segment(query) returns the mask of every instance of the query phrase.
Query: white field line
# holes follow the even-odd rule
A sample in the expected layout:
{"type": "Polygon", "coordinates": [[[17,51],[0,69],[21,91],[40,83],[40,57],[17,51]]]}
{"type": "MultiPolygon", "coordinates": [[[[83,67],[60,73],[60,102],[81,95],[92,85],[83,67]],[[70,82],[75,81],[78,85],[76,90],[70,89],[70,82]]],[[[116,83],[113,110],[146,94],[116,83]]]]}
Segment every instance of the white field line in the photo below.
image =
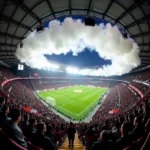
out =
{"type": "MultiPolygon", "coordinates": [[[[69,111],[69,110],[62,108],[64,107],[58,106],[56,107],[58,107],[69,113],[74,114],[72,115],[78,116],[72,112],[69,111]]],[[[67,114],[66,113],[66,115],[67,115],[67,114]]]]}
{"type": "MultiPolygon", "coordinates": [[[[76,116],[79,116],[84,112],[90,107],[91,107],[91,105],[92,105],[96,102],[95,101],[98,101],[96,100],[90,105],[80,113],[76,116]]],[[[105,90],[102,95],[106,92],[105,90]]]]}
{"type": "Polygon", "coordinates": [[[68,103],[63,104],[59,107],[63,107],[74,102],[73,101],[72,99],[71,102],[69,98],[65,98],[65,99],[69,99],[68,103]]]}
{"type": "Polygon", "coordinates": [[[75,103],[73,101],[71,102],[69,102],[60,106],[61,107],[63,107],[69,104],[75,103]]]}

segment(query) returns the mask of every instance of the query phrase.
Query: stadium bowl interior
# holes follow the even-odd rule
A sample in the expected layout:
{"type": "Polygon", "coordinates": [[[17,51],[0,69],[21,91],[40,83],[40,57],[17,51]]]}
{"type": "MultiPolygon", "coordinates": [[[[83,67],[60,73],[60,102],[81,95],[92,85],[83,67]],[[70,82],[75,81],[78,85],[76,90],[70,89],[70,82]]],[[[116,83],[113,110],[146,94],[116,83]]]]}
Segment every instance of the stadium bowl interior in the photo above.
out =
{"type": "MultiPolygon", "coordinates": [[[[68,149],[81,150],[97,150],[101,149],[110,150],[148,150],[150,146],[150,60],[150,0],[0,0],[0,88],[0,149],[5,150],[11,149],[14,150],[57,150],[55,149],[63,150],[68,149]],[[33,67],[18,58],[16,54],[17,49],[21,50],[25,49],[27,37],[36,31],[37,34],[42,35],[48,23],[54,20],[61,20],[67,17],[76,18],[82,18],[83,24],[92,28],[97,24],[99,20],[104,23],[109,23],[113,26],[117,26],[120,31],[122,36],[126,39],[130,38],[137,44],[139,49],[138,56],[140,63],[129,72],[120,76],[97,76],[74,74],[66,72],[68,65],[53,60],[49,60],[55,67],[59,64],[59,69],[54,70],[38,69],[33,67]],[[74,144],[68,143],[68,139],[74,141],[74,144]]],[[[97,66],[86,66],[86,69],[91,69],[96,70],[102,65],[97,63],[97,66]]],[[[74,68],[73,72],[78,72],[74,68]]]]}

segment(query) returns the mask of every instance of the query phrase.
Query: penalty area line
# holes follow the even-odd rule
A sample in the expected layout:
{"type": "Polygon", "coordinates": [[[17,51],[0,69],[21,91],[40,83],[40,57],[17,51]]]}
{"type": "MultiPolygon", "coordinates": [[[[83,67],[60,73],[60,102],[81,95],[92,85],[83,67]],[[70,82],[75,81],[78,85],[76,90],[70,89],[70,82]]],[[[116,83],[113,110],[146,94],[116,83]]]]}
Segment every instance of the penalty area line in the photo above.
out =
{"type": "MultiPolygon", "coordinates": [[[[79,116],[89,108],[93,105],[94,106],[93,104],[97,101],[99,100],[95,100],[93,103],[86,108],[80,113],[76,116],[79,116]]],[[[104,91],[102,95],[101,93],[102,96],[106,91],[104,91]]],[[[96,105],[96,104],[95,103],[95,105],[96,105]]]]}
{"type": "MultiPolygon", "coordinates": [[[[64,107],[58,106],[56,107],[58,107],[69,113],[70,113],[78,117],[78,115],[68,110],[63,108],[64,107]]],[[[60,111],[60,110],[59,109],[59,111],[60,111]]],[[[66,115],[67,115],[67,114],[66,113],[66,115]]]]}

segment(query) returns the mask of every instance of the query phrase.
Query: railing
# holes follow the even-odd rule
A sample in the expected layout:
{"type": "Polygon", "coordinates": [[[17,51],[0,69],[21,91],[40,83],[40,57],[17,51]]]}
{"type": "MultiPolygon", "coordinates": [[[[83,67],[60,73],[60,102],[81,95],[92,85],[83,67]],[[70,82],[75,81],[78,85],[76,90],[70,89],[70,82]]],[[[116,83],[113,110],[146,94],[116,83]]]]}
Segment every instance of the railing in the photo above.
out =
{"type": "Polygon", "coordinates": [[[133,82],[140,83],[145,85],[149,87],[150,87],[150,84],[144,81],[137,80],[133,80],[133,82]]]}
{"type": "MultiPolygon", "coordinates": [[[[26,80],[30,79],[34,80],[39,79],[68,79],[68,80],[72,79],[76,79],[83,80],[81,79],[88,80],[93,78],[67,78],[53,77],[27,77],[25,78],[13,78],[3,81],[1,84],[2,87],[6,84],[11,81],[18,80],[26,80]]],[[[98,80],[107,81],[114,81],[128,83],[129,85],[130,82],[123,80],[108,79],[107,79],[100,79],[98,80]]]]}

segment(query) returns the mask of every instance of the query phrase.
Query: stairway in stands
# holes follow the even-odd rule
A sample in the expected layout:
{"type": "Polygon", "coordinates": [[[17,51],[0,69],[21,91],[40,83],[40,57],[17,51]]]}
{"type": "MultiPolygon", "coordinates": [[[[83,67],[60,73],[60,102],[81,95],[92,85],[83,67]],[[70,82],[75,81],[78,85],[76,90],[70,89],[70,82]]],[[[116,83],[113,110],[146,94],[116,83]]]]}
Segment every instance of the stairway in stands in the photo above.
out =
{"type": "Polygon", "coordinates": [[[64,143],[63,143],[61,148],[58,149],[61,150],[85,150],[84,146],[83,145],[79,139],[78,140],[78,136],[76,133],[74,143],[74,147],[73,148],[69,148],[68,145],[68,138],[65,139],[64,143]]]}

